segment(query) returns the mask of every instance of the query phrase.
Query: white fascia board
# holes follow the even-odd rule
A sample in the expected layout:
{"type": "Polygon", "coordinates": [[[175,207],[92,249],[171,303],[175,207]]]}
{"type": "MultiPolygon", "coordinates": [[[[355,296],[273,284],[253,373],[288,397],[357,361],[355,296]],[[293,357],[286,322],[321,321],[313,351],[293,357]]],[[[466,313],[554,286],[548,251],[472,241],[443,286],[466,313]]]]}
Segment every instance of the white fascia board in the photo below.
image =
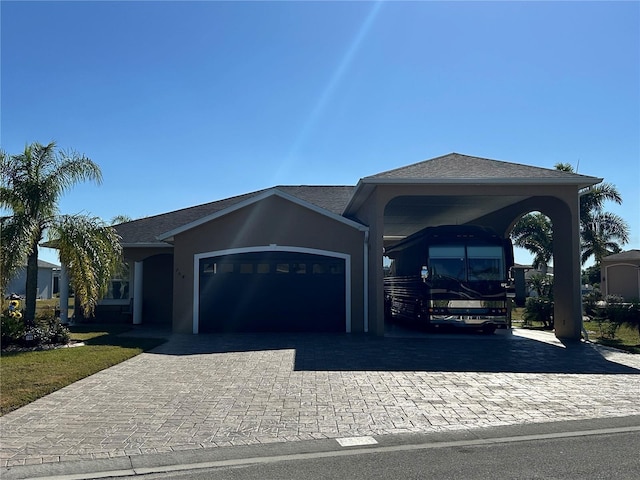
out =
{"type": "Polygon", "coordinates": [[[370,183],[363,182],[363,179],[360,179],[348,203],[343,212],[343,215],[349,212],[353,212],[357,211],[371,194],[375,187],[375,185],[370,183]]]}
{"type": "Polygon", "coordinates": [[[123,243],[120,245],[124,248],[173,248],[173,245],[165,242],[141,242],[139,243],[123,243]]]}
{"type": "Polygon", "coordinates": [[[170,239],[176,235],[194,228],[253,204],[272,196],[277,196],[332,219],[339,222],[362,231],[367,231],[368,227],[336,214],[293,196],[285,193],[276,188],[272,188],[252,197],[237,203],[227,208],[214,213],[160,235],[156,238],[161,241],[170,239]]]}

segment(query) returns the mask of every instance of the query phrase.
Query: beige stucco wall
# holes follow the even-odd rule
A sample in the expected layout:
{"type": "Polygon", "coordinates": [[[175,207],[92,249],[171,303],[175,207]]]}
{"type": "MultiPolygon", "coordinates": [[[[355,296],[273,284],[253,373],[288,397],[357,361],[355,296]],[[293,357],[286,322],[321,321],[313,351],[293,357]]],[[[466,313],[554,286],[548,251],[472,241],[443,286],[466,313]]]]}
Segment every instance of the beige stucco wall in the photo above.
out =
{"type": "Polygon", "coordinates": [[[133,263],[137,261],[142,261],[147,258],[155,255],[166,254],[172,254],[174,249],[170,246],[166,247],[124,247],[123,252],[124,260],[131,264],[130,265],[131,270],[133,271],[133,263]]]}
{"type": "Polygon", "coordinates": [[[174,289],[173,328],[175,332],[191,333],[193,325],[194,279],[194,255],[224,250],[271,245],[299,247],[350,254],[351,266],[351,320],[352,332],[362,332],[364,328],[364,312],[363,271],[364,259],[363,248],[365,235],[363,231],[283,198],[274,195],[174,236],[174,289]]]}
{"type": "Polygon", "coordinates": [[[640,260],[632,261],[607,261],[603,259],[601,265],[601,281],[600,290],[606,295],[618,295],[623,297],[625,301],[636,301],[640,299],[640,260]]]}

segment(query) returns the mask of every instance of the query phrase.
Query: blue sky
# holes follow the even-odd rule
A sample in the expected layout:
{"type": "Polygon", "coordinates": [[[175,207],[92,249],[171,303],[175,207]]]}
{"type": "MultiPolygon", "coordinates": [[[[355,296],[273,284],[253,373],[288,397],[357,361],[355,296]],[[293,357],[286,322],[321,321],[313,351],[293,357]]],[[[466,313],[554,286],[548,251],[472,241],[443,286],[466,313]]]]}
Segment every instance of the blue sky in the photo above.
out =
{"type": "MultiPolygon", "coordinates": [[[[119,213],[139,218],[282,184],[355,185],[361,177],[453,152],[550,168],[559,162],[571,163],[580,173],[600,177],[616,185],[624,198],[623,206],[607,205],[607,209],[624,217],[631,229],[631,241],[624,249],[640,248],[640,2],[31,2],[1,1],[1,146],[6,153],[19,153],[27,143],[57,141],[59,146],[85,153],[103,168],[104,185],[83,184],[70,191],[60,203],[63,213],[88,213],[108,220],[119,213]]],[[[526,264],[528,257],[519,253],[516,260],[526,264]]],[[[50,251],[41,258],[56,261],[50,251]]]]}

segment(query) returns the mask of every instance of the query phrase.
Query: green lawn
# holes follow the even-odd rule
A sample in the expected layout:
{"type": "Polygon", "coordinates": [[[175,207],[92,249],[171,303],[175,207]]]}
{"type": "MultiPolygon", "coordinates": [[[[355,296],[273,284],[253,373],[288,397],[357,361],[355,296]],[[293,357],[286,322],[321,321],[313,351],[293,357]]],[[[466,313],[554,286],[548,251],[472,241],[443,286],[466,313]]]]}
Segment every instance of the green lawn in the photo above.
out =
{"type": "Polygon", "coordinates": [[[1,393],[0,398],[0,415],[7,413],[72,383],[142,353],[164,343],[164,339],[123,337],[117,335],[131,328],[127,325],[83,325],[70,327],[72,340],[84,342],[84,346],[43,351],[23,352],[4,352],[0,358],[1,393]]]}
{"type": "Polygon", "coordinates": [[[589,340],[600,344],[620,349],[636,354],[640,354],[640,334],[637,328],[632,328],[627,325],[622,325],[616,330],[614,338],[608,338],[601,329],[597,322],[591,321],[583,323],[588,333],[589,340]]]}
{"type": "MultiPolygon", "coordinates": [[[[640,334],[637,328],[632,328],[626,325],[621,326],[616,330],[614,339],[607,338],[606,331],[597,322],[591,321],[585,321],[584,326],[588,333],[589,341],[616,348],[636,354],[640,354],[640,334]]],[[[531,325],[524,327],[523,322],[522,315],[524,308],[514,308],[512,312],[512,322],[514,327],[537,329],[542,329],[542,323],[535,322],[531,325]]]]}

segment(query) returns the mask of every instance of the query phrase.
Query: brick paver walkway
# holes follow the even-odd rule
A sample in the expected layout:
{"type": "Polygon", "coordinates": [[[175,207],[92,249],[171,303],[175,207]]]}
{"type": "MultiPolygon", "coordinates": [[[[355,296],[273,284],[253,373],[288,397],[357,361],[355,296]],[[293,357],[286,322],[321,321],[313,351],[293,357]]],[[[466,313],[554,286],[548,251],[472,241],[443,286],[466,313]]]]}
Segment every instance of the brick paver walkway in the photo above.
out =
{"type": "Polygon", "coordinates": [[[518,335],[433,335],[420,338],[378,338],[354,335],[175,335],[161,347],[94,375],[0,418],[1,439],[0,466],[110,457],[232,445],[415,432],[422,433],[500,425],[634,415],[640,414],[640,356],[618,353],[585,344],[563,346],[550,334],[527,334],[533,338],[518,335]]]}

